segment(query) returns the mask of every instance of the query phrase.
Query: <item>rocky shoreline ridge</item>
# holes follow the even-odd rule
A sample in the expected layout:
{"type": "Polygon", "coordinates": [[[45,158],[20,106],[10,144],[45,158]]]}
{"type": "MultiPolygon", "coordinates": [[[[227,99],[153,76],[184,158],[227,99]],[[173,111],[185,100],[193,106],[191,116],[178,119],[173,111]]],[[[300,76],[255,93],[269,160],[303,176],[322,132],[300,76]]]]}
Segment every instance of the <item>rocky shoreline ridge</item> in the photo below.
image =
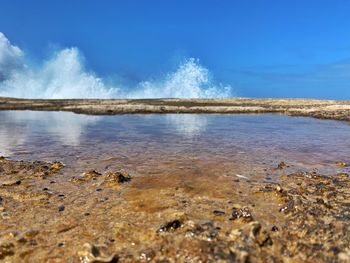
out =
{"type": "Polygon", "coordinates": [[[136,114],[159,113],[194,113],[198,114],[202,113],[235,114],[246,113],[246,114],[269,113],[284,114],[292,116],[308,116],[317,118],[350,121],[350,101],[340,100],[297,99],[274,99],[266,98],[262,99],[250,98],[201,99],[61,99],[57,100],[41,99],[28,99],[6,98],[0,97],[0,110],[25,110],[48,111],[66,111],[83,114],[97,115],[136,114]]]}

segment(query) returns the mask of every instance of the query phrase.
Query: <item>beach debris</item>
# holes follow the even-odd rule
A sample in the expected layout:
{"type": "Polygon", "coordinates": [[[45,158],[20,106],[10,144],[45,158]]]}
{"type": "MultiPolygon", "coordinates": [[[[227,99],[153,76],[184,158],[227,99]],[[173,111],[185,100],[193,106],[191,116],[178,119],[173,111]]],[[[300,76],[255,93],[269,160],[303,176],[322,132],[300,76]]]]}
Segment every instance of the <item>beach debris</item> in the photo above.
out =
{"type": "Polygon", "coordinates": [[[237,174],[235,175],[239,178],[246,179],[248,179],[248,177],[243,175],[237,174]]]}

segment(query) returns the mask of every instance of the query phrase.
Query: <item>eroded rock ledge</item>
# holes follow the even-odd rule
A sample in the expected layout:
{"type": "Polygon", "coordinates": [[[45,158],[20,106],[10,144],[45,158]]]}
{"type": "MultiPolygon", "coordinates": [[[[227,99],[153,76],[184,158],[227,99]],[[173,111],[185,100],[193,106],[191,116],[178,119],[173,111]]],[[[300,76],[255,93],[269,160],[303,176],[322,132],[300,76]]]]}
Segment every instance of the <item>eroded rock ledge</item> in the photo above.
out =
{"type": "Polygon", "coordinates": [[[307,116],[319,118],[350,121],[350,101],[325,100],[307,99],[264,99],[242,98],[218,99],[139,99],[135,100],[121,99],[109,99],[105,100],[95,99],[71,99],[57,100],[0,98],[0,110],[29,110],[52,111],[68,111],[76,113],[88,114],[92,115],[146,113],[277,113],[295,116],[307,116]]]}

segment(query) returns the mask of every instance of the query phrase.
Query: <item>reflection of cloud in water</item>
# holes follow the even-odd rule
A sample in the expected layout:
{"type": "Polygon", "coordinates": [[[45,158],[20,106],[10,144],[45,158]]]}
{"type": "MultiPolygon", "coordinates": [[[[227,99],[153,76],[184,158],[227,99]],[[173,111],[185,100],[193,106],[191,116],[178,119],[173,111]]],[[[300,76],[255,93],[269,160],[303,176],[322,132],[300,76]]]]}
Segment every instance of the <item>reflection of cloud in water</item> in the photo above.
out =
{"type": "Polygon", "coordinates": [[[205,131],[208,123],[207,117],[203,115],[193,114],[167,114],[166,116],[166,120],[169,124],[175,128],[177,132],[186,137],[191,138],[200,134],[205,131]]]}
{"type": "Polygon", "coordinates": [[[4,119],[2,118],[1,117],[0,136],[0,155],[7,156],[11,155],[11,148],[22,144],[25,142],[26,136],[27,135],[23,134],[17,130],[10,127],[4,126],[2,120],[4,119]]]}
{"type": "Polygon", "coordinates": [[[11,155],[11,149],[26,143],[31,139],[35,137],[40,137],[40,133],[44,131],[50,134],[52,139],[58,141],[62,144],[75,146],[79,145],[82,132],[86,127],[87,125],[92,124],[99,120],[100,117],[96,116],[91,116],[79,115],[67,112],[46,112],[24,111],[7,111],[0,113],[1,118],[0,135],[0,153],[4,155],[11,155]]]}

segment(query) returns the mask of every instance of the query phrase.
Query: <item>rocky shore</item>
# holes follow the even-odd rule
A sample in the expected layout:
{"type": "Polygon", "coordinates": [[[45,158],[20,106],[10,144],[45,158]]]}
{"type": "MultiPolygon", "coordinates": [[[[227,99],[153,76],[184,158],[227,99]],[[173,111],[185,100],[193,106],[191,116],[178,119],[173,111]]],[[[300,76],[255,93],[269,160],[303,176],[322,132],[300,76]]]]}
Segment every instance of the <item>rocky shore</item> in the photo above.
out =
{"type": "Polygon", "coordinates": [[[67,111],[79,113],[96,115],[138,113],[218,113],[222,114],[227,113],[270,113],[285,114],[293,116],[307,116],[319,118],[350,121],[350,101],[323,100],[309,99],[262,99],[242,98],[220,99],[136,99],[132,100],[124,99],[114,99],[100,100],[88,99],[41,100],[6,98],[0,98],[0,110],[29,110],[52,111],[67,111]]]}
{"type": "MultiPolygon", "coordinates": [[[[313,171],[303,172],[292,172],[293,168],[284,163],[268,170],[267,174],[280,174],[276,181],[254,182],[241,178],[201,178],[201,181],[210,180],[210,184],[205,184],[207,191],[196,192],[198,181],[189,186],[173,179],[166,180],[143,177],[132,177],[128,173],[119,171],[86,171],[80,175],[63,176],[66,167],[58,161],[52,163],[15,161],[2,158],[0,162],[0,217],[0,259],[4,262],[243,262],[350,262],[350,179],[347,173],[338,173],[331,176],[324,176],[313,171]]],[[[336,163],[339,168],[346,167],[346,163],[336,163]]]]}
{"type": "MultiPolygon", "coordinates": [[[[349,164],[342,160],[332,160],[329,171],[334,171],[326,175],[316,169],[302,169],[289,161],[260,164],[259,176],[250,165],[242,174],[222,174],[222,166],[217,173],[212,173],[208,166],[219,166],[204,160],[207,172],[191,175],[187,169],[175,174],[172,169],[165,173],[141,173],[134,175],[132,170],[126,171],[122,160],[111,158],[100,163],[89,161],[90,170],[79,166],[73,170],[59,160],[50,162],[13,160],[0,156],[0,262],[156,262],[160,263],[185,262],[236,262],[240,263],[291,262],[350,262],[350,190],[349,164]]],[[[289,99],[211,99],[181,100],[177,99],[147,100],[36,100],[0,98],[0,110],[68,111],[86,114],[168,113],[273,113],[350,121],[350,101],[336,101],[289,99]]],[[[148,163],[142,170],[162,169],[148,163]]]]}

